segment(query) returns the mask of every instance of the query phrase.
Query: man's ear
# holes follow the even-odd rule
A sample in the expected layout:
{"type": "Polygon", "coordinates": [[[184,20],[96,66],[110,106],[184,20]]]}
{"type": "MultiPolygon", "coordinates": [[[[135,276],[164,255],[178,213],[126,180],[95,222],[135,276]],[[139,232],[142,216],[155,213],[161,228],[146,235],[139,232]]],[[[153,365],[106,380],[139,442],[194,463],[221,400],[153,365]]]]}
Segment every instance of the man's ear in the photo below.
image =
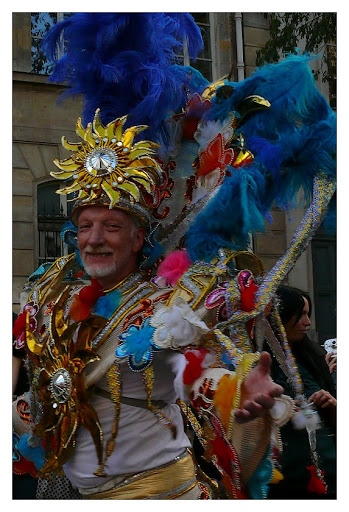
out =
{"type": "Polygon", "coordinates": [[[134,234],[134,251],[137,252],[142,248],[144,241],[144,240],[146,233],[144,228],[142,227],[137,227],[134,234]]]}

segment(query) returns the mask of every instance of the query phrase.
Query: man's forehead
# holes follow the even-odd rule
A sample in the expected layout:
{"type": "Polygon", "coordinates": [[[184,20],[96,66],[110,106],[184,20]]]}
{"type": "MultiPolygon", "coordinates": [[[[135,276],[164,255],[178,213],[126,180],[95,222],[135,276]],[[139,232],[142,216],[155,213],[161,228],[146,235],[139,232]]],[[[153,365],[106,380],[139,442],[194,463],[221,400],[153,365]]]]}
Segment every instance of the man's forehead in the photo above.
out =
{"type": "Polygon", "coordinates": [[[116,208],[110,209],[107,207],[101,206],[89,207],[87,206],[80,211],[77,220],[79,223],[82,220],[98,218],[109,219],[113,219],[128,220],[132,221],[132,217],[127,213],[121,210],[116,208]]]}

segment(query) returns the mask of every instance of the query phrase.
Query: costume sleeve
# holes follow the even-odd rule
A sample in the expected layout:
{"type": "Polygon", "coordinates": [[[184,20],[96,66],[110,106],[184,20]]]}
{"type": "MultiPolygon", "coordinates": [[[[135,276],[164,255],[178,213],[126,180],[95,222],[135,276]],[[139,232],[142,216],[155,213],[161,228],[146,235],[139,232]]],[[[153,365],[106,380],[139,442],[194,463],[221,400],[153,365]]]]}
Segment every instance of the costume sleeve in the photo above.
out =
{"type": "Polygon", "coordinates": [[[293,413],[293,402],[287,397],[281,397],[277,402],[277,406],[263,417],[255,419],[245,424],[240,424],[235,421],[234,410],[240,407],[241,389],[244,380],[259,360],[259,353],[242,354],[238,359],[236,368],[232,370],[222,367],[211,366],[204,369],[201,364],[205,365],[208,356],[200,350],[186,352],[187,365],[183,374],[183,380],[189,389],[190,404],[199,419],[198,423],[201,427],[201,442],[204,448],[204,460],[212,460],[221,473],[222,482],[230,499],[252,498],[259,499],[266,497],[268,484],[272,481],[283,477],[276,468],[275,457],[281,447],[278,444],[278,428],[289,420],[293,413]]]}

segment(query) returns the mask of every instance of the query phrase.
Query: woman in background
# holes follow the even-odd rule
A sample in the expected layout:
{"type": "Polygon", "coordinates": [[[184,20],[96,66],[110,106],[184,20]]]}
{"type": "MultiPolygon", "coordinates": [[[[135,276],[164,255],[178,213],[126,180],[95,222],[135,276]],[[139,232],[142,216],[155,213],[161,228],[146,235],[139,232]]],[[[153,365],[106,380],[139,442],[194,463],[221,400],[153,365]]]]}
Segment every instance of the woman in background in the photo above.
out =
{"type": "MultiPolygon", "coordinates": [[[[327,486],[327,494],[317,494],[310,468],[312,461],[307,430],[304,428],[300,430],[295,429],[292,422],[288,422],[281,430],[283,449],[280,460],[282,473],[285,478],[278,483],[270,486],[269,499],[336,499],[336,408],[335,387],[325,358],[326,352],[320,345],[310,340],[306,333],[311,323],[310,319],[312,306],[309,294],[298,289],[286,286],[280,286],[277,292],[280,303],[279,309],[281,320],[285,329],[288,342],[296,363],[299,374],[303,382],[304,394],[309,401],[313,403],[321,419],[321,426],[316,432],[316,451],[319,457],[319,465],[324,474],[324,479],[327,486]]],[[[273,357],[272,370],[273,380],[284,387],[284,393],[295,398],[295,391],[290,385],[278,362],[273,357]]]]}

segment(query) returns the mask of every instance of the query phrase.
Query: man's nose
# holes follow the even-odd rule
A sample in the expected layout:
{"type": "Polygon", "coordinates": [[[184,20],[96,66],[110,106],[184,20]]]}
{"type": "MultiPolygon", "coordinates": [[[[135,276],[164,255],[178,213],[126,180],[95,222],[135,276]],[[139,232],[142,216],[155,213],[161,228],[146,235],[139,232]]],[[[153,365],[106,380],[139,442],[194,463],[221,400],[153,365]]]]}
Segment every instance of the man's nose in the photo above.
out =
{"type": "Polygon", "coordinates": [[[96,224],[91,227],[88,239],[88,243],[91,245],[102,245],[104,242],[104,231],[100,225],[96,224]]]}

